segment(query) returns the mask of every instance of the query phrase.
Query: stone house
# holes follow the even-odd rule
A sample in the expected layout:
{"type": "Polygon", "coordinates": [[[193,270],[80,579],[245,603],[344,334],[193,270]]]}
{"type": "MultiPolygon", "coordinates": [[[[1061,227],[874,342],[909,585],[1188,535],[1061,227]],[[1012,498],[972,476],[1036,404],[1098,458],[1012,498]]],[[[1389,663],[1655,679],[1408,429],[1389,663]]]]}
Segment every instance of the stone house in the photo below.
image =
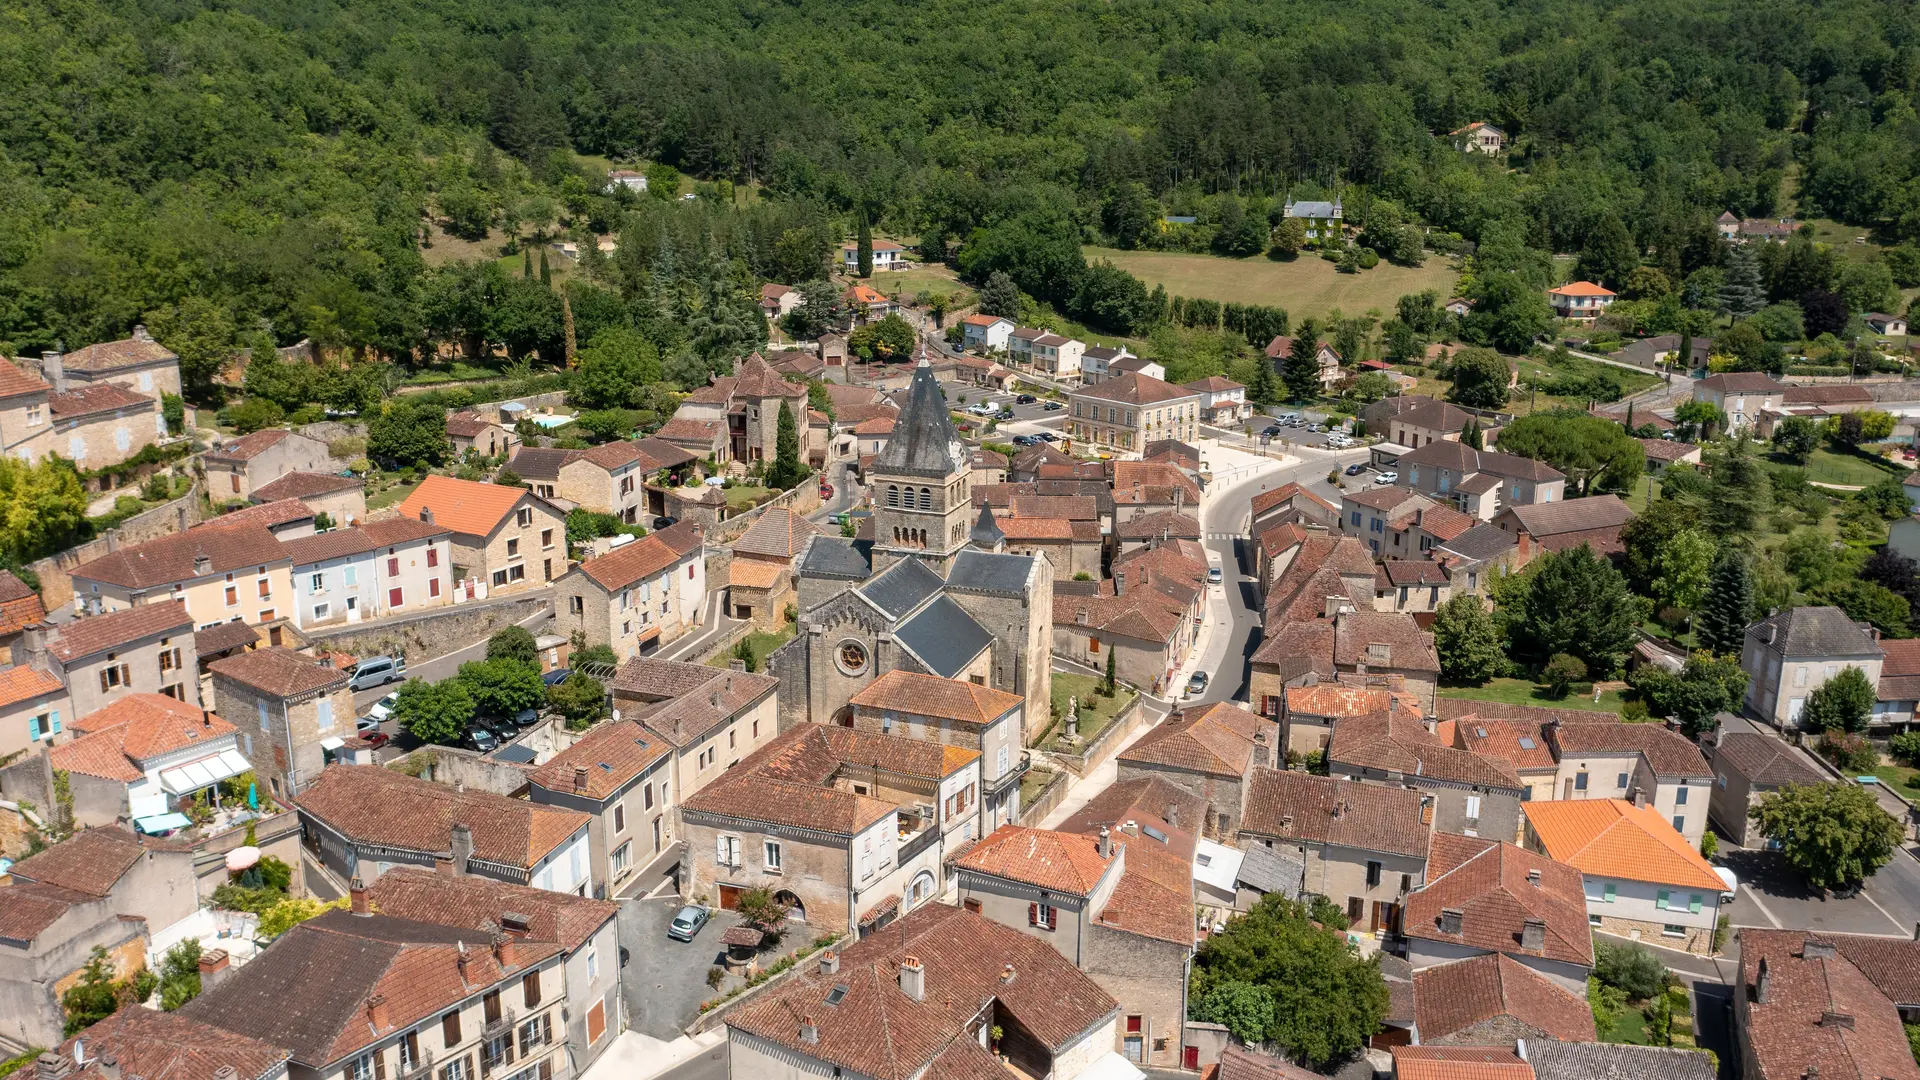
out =
{"type": "Polygon", "coordinates": [[[1451,598],[1451,578],[1444,566],[1429,560],[1390,560],[1382,563],[1377,573],[1374,601],[1376,611],[1430,613],[1451,598]]]}
{"type": "Polygon", "coordinates": [[[457,876],[470,875],[587,897],[604,884],[588,856],[588,815],[472,789],[458,789],[407,776],[380,766],[338,764],[328,767],[303,789],[298,806],[305,848],[338,878],[370,885],[394,867],[411,866],[457,876]]]}
{"type": "Polygon", "coordinates": [[[1510,765],[1495,758],[1488,758],[1444,744],[1411,709],[1403,715],[1390,696],[1387,710],[1336,720],[1325,757],[1331,775],[1410,789],[1424,794],[1423,813],[1435,831],[1506,841],[1520,837],[1520,808],[1527,789],[1510,765]]]}
{"type": "MultiPolygon", "coordinates": [[[[776,695],[780,681],[770,675],[744,672],[741,666],[725,668],[647,658],[627,660],[618,670],[611,686],[616,714],[640,722],[648,732],[673,748],[672,777],[662,779],[662,793],[677,792],[681,804],[781,733],[776,695]]],[[[681,840],[678,817],[667,814],[668,843],[681,840]]]]}
{"type": "Polygon", "coordinates": [[[1619,799],[1530,802],[1526,806],[1526,845],[1582,872],[1590,926],[1598,931],[1710,956],[1725,885],[1700,853],[1655,810],[1619,799]]]}
{"type": "Polygon", "coordinates": [[[1758,424],[1762,413],[1768,411],[1779,412],[1783,410],[1786,387],[1763,372],[1727,372],[1709,376],[1694,383],[1693,400],[1706,402],[1715,406],[1726,414],[1729,431],[1737,431],[1758,424]]]}
{"type": "Polygon", "coordinates": [[[1740,846],[1772,846],[1757,831],[1747,814],[1757,796],[1776,792],[1787,784],[1810,785],[1831,782],[1831,776],[1804,760],[1793,747],[1771,735],[1745,730],[1728,730],[1744,726],[1742,721],[1725,717],[1703,749],[1715,776],[1708,809],[1713,822],[1731,842],[1740,846]]]}
{"type": "MultiPolygon", "coordinates": [[[[148,446],[167,438],[166,423],[155,398],[143,396],[112,382],[63,388],[57,380],[47,402],[52,425],[40,441],[40,457],[56,455],[70,459],[81,470],[102,470],[127,460],[148,446]]],[[[114,485],[112,479],[102,476],[95,485],[96,490],[106,491],[114,485]]]]}
{"type": "Polygon", "coordinates": [[[784,608],[795,600],[793,585],[793,562],[811,536],[824,535],[825,530],[782,506],[765,511],[733,544],[733,559],[730,565],[728,600],[733,618],[754,620],[770,631],[778,627],[784,619],[784,608]]]}
{"type": "Polygon", "coordinates": [[[1584,991],[1575,993],[1506,953],[1493,952],[1416,971],[1412,980],[1416,1032],[1420,1047],[1524,1047],[1543,1042],[1592,1043],[1596,1037],[1594,1019],[1584,991]]]}
{"type": "Polygon", "coordinates": [[[1582,875],[1577,869],[1508,842],[1435,833],[1430,848],[1427,883],[1408,897],[1401,929],[1407,943],[1407,958],[1415,971],[1491,953],[1507,956],[1559,985],[1565,991],[1584,996],[1594,960],[1582,875]]]}
{"type": "Polygon", "coordinates": [[[1249,778],[1255,768],[1272,766],[1272,748],[1279,739],[1276,725],[1245,708],[1232,702],[1218,702],[1175,712],[1116,755],[1118,781],[1158,778],[1205,800],[1208,808],[1205,821],[1191,821],[1184,827],[1210,839],[1230,841],[1238,829],[1249,778]]]}
{"type": "Polygon", "coordinates": [[[627,878],[665,852],[675,836],[672,770],[675,748],[631,719],[601,723],[529,775],[531,801],[588,815],[590,854],[609,895],[616,894],[627,878]]]}
{"type": "Polygon", "coordinates": [[[66,687],[58,677],[46,670],[24,663],[0,671],[0,760],[10,760],[70,736],[65,725],[77,717],[66,687]]]}
{"type": "Polygon", "coordinates": [[[211,712],[161,694],[132,694],[69,723],[74,739],[54,746],[45,757],[53,770],[67,772],[73,825],[89,827],[131,820],[137,828],[178,827],[166,823],[181,804],[203,796],[220,781],[245,773],[250,767],[235,726],[211,712]]]}
{"type": "Polygon", "coordinates": [[[87,385],[111,383],[157,400],[162,393],[180,394],[182,385],[178,356],[152,338],[144,325],[136,325],[129,338],[85,347],[59,357],[60,364],[69,382],[87,385]]]}
{"type": "Polygon", "coordinates": [[[1117,373],[1112,370],[1112,365],[1118,361],[1134,356],[1125,346],[1110,347],[1090,346],[1084,350],[1081,358],[1082,378],[1088,382],[1104,381],[1117,373]]]}
{"type": "Polygon", "coordinates": [[[1421,557],[1415,532],[1425,511],[1450,510],[1405,487],[1390,486],[1365,488],[1342,493],[1342,532],[1365,542],[1375,557],[1389,559],[1408,559],[1421,557]]]}
{"type": "Polygon", "coordinates": [[[1185,980],[1194,948],[1196,922],[1188,862],[1147,840],[1117,835],[1103,828],[1096,836],[1006,826],[999,829],[964,854],[955,864],[962,908],[1049,944],[1119,1002],[1121,1018],[1112,1049],[1135,1066],[1177,1067],[1185,1041],[1185,980]]]}
{"type": "Polygon", "coordinates": [[[1563,800],[1618,799],[1641,804],[1662,816],[1690,844],[1698,846],[1704,833],[1716,777],[1694,742],[1658,724],[1608,723],[1553,723],[1542,728],[1558,765],[1552,797],[1563,800]]]}
{"type": "Polygon", "coordinates": [[[459,458],[474,456],[494,457],[509,456],[520,440],[511,423],[498,416],[487,416],[476,410],[469,409],[450,413],[446,418],[446,428],[454,455],[459,458]]]}
{"type": "Polygon", "coordinates": [[[1495,516],[1491,524],[1515,535],[1523,554],[1530,549],[1535,553],[1567,551],[1586,544],[1596,556],[1613,556],[1625,551],[1619,534],[1635,515],[1617,495],[1605,494],[1559,502],[1530,505],[1512,505],[1495,516]]]}
{"type": "Polygon", "coordinates": [[[1884,657],[1877,630],[1869,624],[1852,620],[1840,608],[1829,606],[1800,606],[1781,611],[1747,628],[1740,664],[1750,677],[1744,705],[1749,713],[1784,731],[1796,729],[1808,694],[1848,667],[1858,667],[1872,684],[1879,685],[1884,657]]]}
{"type": "Polygon", "coordinates": [[[29,630],[28,654],[52,659],[71,691],[74,709],[68,716],[87,716],[128,695],[138,693],[163,693],[194,707],[201,704],[197,655],[193,643],[193,622],[182,602],[164,601],[78,619],[53,628],[50,635],[43,630],[29,630]]]}
{"type": "MultiPolygon", "coordinates": [[[[1315,358],[1319,366],[1319,382],[1324,390],[1331,390],[1344,376],[1341,366],[1342,358],[1329,342],[1321,341],[1315,358]]],[[[1292,355],[1295,339],[1289,336],[1277,336],[1269,342],[1264,351],[1265,359],[1273,368],[1277,375],[1282,374],[1292,355]]]]}
{"type": "Polygon", "coordinates": [[[1252,530],[1257,535],[1273,524],[1296,523],[1309,530],[1338,528],[1341,518],[1341,508],[1297,483],[1291,482],[1255,495],[1251,501],[1252,530]]]}
{"type": "Polygon", "coordinates": [[[1306,226],[1307,240],[1316,246],[1337,244],[1343,237],[1343,208],[1341,199],[1337,197],[1331,201],[1295,200],[1289,199],[1283,207],[1284,217],[1302,220],[1306,226]]]}
{"type": "Polygon", "coordinates": [[[1403,709],[1416,721],[1424,715],[1418,696],[1381,687],[1353,686],[1335,682],[1286,687],[1283,694],[1263,695],[1259,700],[1262,715],[1282,721],[1285,726],[1285,754],[1304,756],[1327,749],[1337,724],[1344,720],[1380,714],[1396,714],[1403,709]]]}
{"type": "Polygon", "coordinates": [[[1200,394],[1135,372],[1074,389],[1069,395],[1068,438],[1123,451],[1139,452],[1150,442],[1171,438],[1190,443],[1198,440],[1200,394]]]}
{"type": "Polygon", "coordinates": [[[851,698],[851,725],[857,730],[927,740],[979,753],[981,819],[980,836],[1004,824],[1017,822],[1020,816],[1019,781],[1029,768],[1029,757],[1021,747],[1025,706],[1023,697],[982,685],[896,669],[883,675],[851,698]]]}
{"type": "Polygon", "coordinates": [[[1911,1013],[1902,999],[1912,997],[1909,943],[1896,938],[1867,939],[1862,935],[1828,934],[1800,929],[1742,928],[1739,932],[1739,971],[1732,998],[1733,1039],[1743,1077],[1877,1076],[1892,1080],[1920,1080],[1920,1065],[1900,1054],[1911,1013]]]}
{"type": "Polygon", "coordinates": [[[521,478],[535,494],[550,501],[557,498],[561,469],[584,454],[585,450],[554,448],[530,447],[523,444],[517,448],[507,467],[521,478]]]}
{"type": "Polygon", "coordinates": [[[1430,439],[1418,449],[1400,456],[1397,466],[1405,485],[1436,499],[1450,503],[1479,521],[1491,521],[1499,512],[1511,506],[1565,501],[1565,475],[1539,461],[1493,451],[1477,450],[1456,440],[1430,439]]]}
{"type": "Polygon", "coordinates": [[[555,580],[569,570],[564,515],[556,506],[526,490],[430,474],[401,504],[400,515],[452,531],[451,554],[455,569],[455,585],[489,596],[536,587],[555,580]]]}
{"type": "Polygon", "coordinates": [[[1426,395],[1398,395],[1367,405],[1360,414],[1368,433],[1385,436],[1390,443],[1413,451],[1436,441],[1460,442],[1466,427],[1479,423],[1487,443],[1491,444],[1499,430],[1499,422],[1426,395]]]}
{"type": "Polygon", "coordinates": [[[613,514],[625,523],[636,524],[658,515],[655,510],[665,510],[663,496],[658,507],[653,506],[647,487],[648,479],[661,471],[681,469],[698,459],[693,452],[659,438],[650,437],[645,439],[610,442],[581,451],[569,451],[567,459],[558,468],[555,489],[559,498],[594,511],[613,514]]]}
{"type": "Polygon", "coordinates": [[[326,444],[316,439],[282,428],[268,428],[222,443],[201,455],[210,497],[215,503],[249,499],[255,490],[293,472],[328,473],[336,469],[326,444]]]}
{"type": "Polygon", "coordinates": [[[679,447],[700,458],[720,462],[725,460],[729,444],[728,424],[725,419],[697,419],[677,414],[654,433],[654,437],[679,447]]]}
{"type": "Polygon", "coordinates": [[[1399,927],[1401,906],[1415,887],[1424,882],[1431,832],[1426,806],[1429,797],[1413,790],[1364,784],[1354,780],[1258,767],[1251,774],[1237,840],[1243,849],[1253,846],[1293,851],[1306,866],[1305,891],[1323,896],[1344,908],[1355,930],[1373,933],[1390,932],[1399,927]]]}
{"type": "Polygon", "coordinates": [[[1186,606],[1152,589],[1137,589],[1117,595],[1105,584],[1101,593],[1093,596],[1060,591],[1053,597],[1051,631],[1053,654],[1104,672],[1111,652],[1118,679],[1136,687],[1158,689],[1175,674],[1191,644],[1194,628],[1186,606]]]}
{"type": "Polygon", "coordinates": [[[346,672],[322,661],[278,647],[266,647],[218,660],[210,665],[214,700],[243,736],[240,742],[258,777],[266,780],[274,795],[299,795],[332,761],[346,739],[355,737],[354,704],[346,672]]]}
{"type": "MultiPolygon", "coordinates": [[[[36,1075],[59,1080],[105,1080],[112,1075],[157,1076],[172,1070],[189,1052],[196,1061],[224,1075],[255,1080],[282,1080],[287,1076],[289,1053],[283,1048],[172,1013],[133,1004],[120,1009],[31,1063],[36,1075]]],[[[209,988],[234,970],[226,949],[205,950],[199,964],[201,985],[209,988]]]]}
{"type": "Polygon", "coordinates": [[[1246,398],[1247,386],[1221,376],[1215,375],[1181,384],[1187,389],[1201,394],[1200,407],[1202,423],[1231,426],[1251,416],[1252,412],[1246,398]]]}
{"type": "MultiPolygon", "coordinates": [[[[715,377],[711,384],[686,395],[672,420],[720,424],[718,431],[723,437],[715,460],[722,464],[731,461],[773,461],[777,447],[778,415],[783,404],[790,411],[801,439],[802,458],[810,458],[816,449],[823,457],[826,449],[824,439],[817,447],[811,444],[806,387],[785,379],[757,352],[738,364],[733,375],[715,377]]],[[[658,436],[694,451],[680,434],[671,434],[664,427],[658,436]]]]}
{"type": "Polygon", "coordinates": [[[791,908],[792,916],[836,934],[863,937],[936,898],[946,886],[943,856],[980,836],[980,754],[962,747],[840,727],[804,725],[784,733],[683,802],[681,812],[691,870],[682,889],[731,910],[745,890],[765,889],[791,908]]]}
{"type": "Polygon", "coordinates": [[[555,591],[556,629],[565,634],[581,633],[587,645],[607,645],[623,660],[655,651],[698,626],[703,616],[706,590],[703,531],[692,522],[683,522],[581,563],[562,577],[555,591]]]}
{"type": "Polygon", "coordinates": [[[326,514],[329,527],[335,528],[360,524],[366,516],[364,483],[359,478],[329,473],[291,472],[254,489],[250,497],[256,503],[271,503],[286,499],[297,499],[318,517],[326,514]]]}

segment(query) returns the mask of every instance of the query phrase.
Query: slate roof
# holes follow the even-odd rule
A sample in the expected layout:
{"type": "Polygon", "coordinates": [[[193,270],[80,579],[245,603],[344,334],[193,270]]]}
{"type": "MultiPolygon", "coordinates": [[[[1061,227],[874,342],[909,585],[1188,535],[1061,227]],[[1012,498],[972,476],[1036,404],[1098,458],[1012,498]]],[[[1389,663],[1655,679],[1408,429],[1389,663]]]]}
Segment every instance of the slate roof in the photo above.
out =
{"type": "Polygon", "coordinates": [[[1551,1039],[1527,1040],[1527,1057],[1537,1080],[1715,1080],[1717,1071],[1712,1057],[1706,1051],[1624,1044],[1563,1042],[1551,1039]]]}
{"type": "Polygon", "coordinates": [[[1145,733],[1117,756],[1124,763],[1156,765],[1185,771],[1238,779],[1244,774],[1252,760],[1256,734],[1266,734],[1270,742],[1278,740],[1272,724],[1246,708],[1230,702],[1218,702],[1206,706],[1179,711],[1145,733]]]}
{"type": "Polygon", "coordinates": [[[294,471],[253,490],[250,499],[259,504],[287,498],[302,499],[315,497],[336,492],[363,488],[363,482],[355,477],[323,473],[294,471]]]}
{"type": "Polygon", "coordinates": [[[562,467],[583,455],[584,451],[576,449],[544,448],[520,445],[507,466],[516,474],[527,480],[557,481],[562,467]]]}
{"type": "Polygon", "coordinates": [[[1430,846],[1427,884],[1407,898],[1403,926],[1407,936],[1453,943],[1487,951],[1532,955],[1578,965],[1592,965],[1594,957],[1586,910],[1583,877],[1578,869],[1508,843],[1436,832],[1430,846]],[[1524,926],[1528,920],[1538,920],[1544,927],[1543,948],[1531,951],[1522,946],[1524,926]],[[1442,930],[1442,912],[1449,908],[1462,914],[1461,931],[1451,934],[1442,930]]]}
{"type": "Polygon", "coordinates": [[[1569,1042],[1594,1041],[1596,1034],[1592,1013],[1585,998],[1575,996],[1527,966],[1498,952],[1421,970],[1414,973],[1417,1024],[1422,1042],[1442,1039],[1489,1020],[1506,1017],[1546,1035],[1569,1042]]]}
{"type": "Polygon", "coordinates": [[[289,1053],[284,1049],[178,1013],[170,1013],[133,1004],[123,1008],[61,1044],[58,1051],[71,1062],[76,1046],[83,1043],[86,1062],[67,1074],[68,1080],[98,1080],[105,1075],[99,1063],[104,1055],[114,1058],[121,1075],[150,1080],[206,1080],[225,1068],[233,1069],[236,1080],[257,1080],[284,1069],[289,1053]]]}
{"type": "Polygon", "coordinates": [[[570,952],[582,948],[601,927],[618,915],[617,903],[469,875],[457,876],[441,875],[421,867],[397,866],[382,874],[369,888],[369,899],[376,912],[410,920],[488,932],[500,926],[503,912],[528,917],[528,936],[535,941],[554,942],[570,952]]]}
{"type": "Polygon", "coordinates": [[[910,613],[939,592],[943,584],[941,578],[923,562],[917,559],[903,559],[868,582],[856,591],[891,619],[899,619],[910,613]]]}
{"type": "Polygon", "coordinates": [[[1421,820],[1421,793],[1408,789],[1367,785],[1356,781],[1267,768],[1255,768],[1248,785],[1241,828],[1246,832],[1426,858],[1431,830],[1421,820]]]}
{"type": "Polygon", "coordinates": [[[1558,726],[1549,733],[1562,755],[1631,752],[1639,753],[1658,777],[1711,779],[1714,774],[1701,752],[1690,740],[1657,724],[1615,722],[1558,726]]]}
{"type": "Polygon", "coordinates": [[[969,1026],[985,1002],[993,1001],[1048,1049],[1057,1051],[1116,1014],[1115,1000],[1047,943],[967,911],[942,904],[927,904],[842,950],[839,972],[823,975],[813,963],[774,991],[728,1014],[728,1027],[777,1043],[790,1052],[880,1080],[903,1080],[922,1075],[969,1080],[1006,1075],[996,1060],[982,1061],[969,1026]],[[901,960],[915,956],[924,967],[924,994],[917,1002],[898,986],[901,960]],[[801,1041],[801,1025],[809,1017],[816,1026],[816,1042],[801,1041]],[[828,995],[844,985],[837,1004],[827,1005],[828,995]],[[1014,968],[1012,980],[1002,978],[1007,964],[1014,968]]]}
{"type": "Polygon", "coordinates": [[[146,850],[132,833],[116,825],[83,829],[72,836],[14,864],[11,873],[19,879],[70,890],[92,897],[107,897],[129,868],[142,858],[146,850]]]}
{"type": "Polygon", "coordinates": [[[893,434],[872,467],[873,472],[938,478],[970,469],[970,458],[954,427],[931,367],[923,363],[915,368],[907,403],[893,434]]]}
{"type": "Polygon", "coordinates": [[[980,513],[968,537],[972,544],[985,548],[994,548],[1000,546],[1006,538],[1004,532],[997,523],[990,505],[982,505],[980,513]]]}
{"type": "Polygon", "coordinates": [[[345,688],[348,680],[347,672],[278,646],[272,646],[239,653],[213,662],[208,668],[212,672],[277,697],[288,698],[345,688]]]}
{"type": "Polygon", "coordinates": [[[970,682],[943,678],[895,669],[888,672],[869,684],[849,700],[853,706],[952,720],[979,725],[990,724],[1025,703],[1020,696],[970,682]]]}
{"type": "Polygon", "coordinates": [[[1340,719],[1335,725],[1327,751],[1328,763],[1401,774],[1405,778],[1425,777],[1491,789],[1504,789],[1517,795],[1527,787],[1510,765],[1503,761],[1445,745],[1433,734],[1428,732],[1417,714],[1382,711],[1340,719]]]}
{"type": "Polygon", "coordinates": [[[1916,1080],[1920,1073],[1909,1048],[1899,1014],[1890,1000],[1844,955],[1808,958],[1804,953],[1808,940],[1825,940],[1802,930],[1771,930],[1744,927],[1740,931],[1740,992],[1747,997],[1748,1019],[1742,1030],[1763,1077],[1803,1078],[1816,1068],[1821,1077],[1851,1077],[1916,1080]],[[1758,976],[1764,962],[1768,976],[1767,1002],[1756,1001],[1758,976]],[[1850,1017],[1848,1024],[1822,1024],[1828,1013],[1850,1017]]]}
{"type": "Polygon", "coordinates": [[[1300,896],[1305,880],[1305,865],[1299,858],[1281,849],[1256,844],[1246,847],[1238,876],[1239,882],[1265,893],[1280,893],[1295,900],[1300,896]]]}
{"type": "Polygon", "coordinates": [[[1784,656],[1803,657],[1877,658],[1883,656],[1883,650],[1870,633],[1839,608],[1831,606],[1801,606],[1785,609],[1748,627],[1747,636],[1756,639],[1759,646],[1784,656]],[[1775,631],[1770,640],[1768,630],[1775,631]]]}
{"type": "Polygon", "coordinates": [[[352,842],[449,856],[453,824],[464,824],[472,831],[474,858],[511,867],[530,868],[588,823],[588,815],[475,790],[460,791],[375,766],[336,764],[328,768],[297,797],[301,815],[312,816],[352,842]]]}
{"type": "Polygon", "coordinates": [[[895,629],[895,640],[935,673],[947,678],[957,678],[970,663],[992,644],[993,636],[952,599],[942,595],[895,629]]]}
{"type": "Polygon", "coordinates": [[[86,657],[116,649],[153,636],[192,632],[193,624],[183,601],[169,600],[96,615],[80,617],[57,627],[57,637],[48,642],[48,652],[68,665],[86,657]]]}
{"type": "Polygon", "coordinates": [[[946,588],[1012,597],[1027,595],[1035,563],[1033,557],[963,549],[956,557],[949,571],[946,588]]]}
{"type": "Polygon", "coordinates": [[[202,576],[238,571],[243,568],[269,565],[286,559],[280,540],[264,527],[244,524],[231,527],[190,529],[110,553],[80,565],[71,572],[74,577],[139,589],[187,581],[202,576]],[[196,574],[196,558],[207,557],[208,569],[196,574]]]}
{"type": "Polygon", "coordinates": [[[1641,808],[1618,798],[1565,801],[1529,802],[1522,805],[1531,829],[1549,855],[1588,874],[1720,893],[1725,887],[1708,862],[1652,807],[1641,808]]]}
{"type": "Polygon", "coordinates": [[[827,578],[848,581],[866,581],[872,572],[871,545],[840,537],[818,536],[808,542],[799,561],[800,573],[808,577],[827,578]]]}

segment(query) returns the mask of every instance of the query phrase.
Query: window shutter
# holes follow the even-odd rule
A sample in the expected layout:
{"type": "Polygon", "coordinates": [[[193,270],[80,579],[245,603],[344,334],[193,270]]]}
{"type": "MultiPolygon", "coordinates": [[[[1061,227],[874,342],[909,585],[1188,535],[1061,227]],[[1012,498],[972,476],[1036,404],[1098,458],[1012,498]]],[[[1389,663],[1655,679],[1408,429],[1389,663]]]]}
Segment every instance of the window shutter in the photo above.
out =
{"type": "Polygon", "coordinates": [[[1029,917],[1030,925],[1039,926],[1039,921],[1038,907],[1037,903],[1030,903],[1029,908],[1029,917]]]}
{"type": "Polygon", "coordinates": [[[1663,910],[1667,909],[1671,906],[1670,899],[1670,890],[1663,889],[1658,891],[1656,899],[1656,907],[1663,910]]]}
{"type": "Polygon", "coordinates": [[[51,729],[52,733],[57,734],[62,731],[62,727],[61,718],[59,710],[54,710],[50,712],[51,729]]]}
{"type": "Polygon", "coordinates": [[[377,1051],[372,1055],[373,1059],[375,1080],[385,1080],[386,1076],[385,1054],[377,1051]]]}
{"type": "Polygon", "coordinates": [[[418,1042],[418,1031],[409,1031],[405,1037],[408,1059],[416,1069],[419,1065],[421,1060],[418,1042]]]}
{"type": "Polygon", "coordinates": [[[1614,901],[1616,897],[1616,885],[1609,883],[1604,886],[1604,897],[1606,902],[1610,903],[1614,901]]]}
{"type": "Polygon", "coordinates": [[[99,676],[101,691],[105,693],[110,691],[109,674],[108,669],[102,669],[99,676]]]}
{"type": "Polygon", "coordinates": [[[442,1018],[443,1040],[445,1048],[452,1048],[458,1045],[461,1040],[460,1019],[458,1009],[445,1014],[442,1018]]]}
{"type": "Polygon", "coordinates": [[[541,999],[540,977],[538,970],[527,974],[523,979],[523,993],[526,1007],[532,1008],[538,1005],[541,999]]]}
{"type": "Polygon", "coordinates": [[[38,741],[42,736],[39,719],[35,717],[29,717],[28,726],[30,741],[38,741]]]}
{"type": "Polygon", "coordinates": [[[540,1080],[551,1080],[552,1074],[552,1059],[549,1057],[541,1061],[539,1069],[539,1076],[540,1080]]]}
{"type": "Polygon", "coordinates": [[[723,836],[717,838],[716,861],[721,865],[727,865],[727,838],[723,836]]]}
{"type": "Polygon", "coordinates": [[[1701,894],[1695,893],[1690,895],[1688,909],[1690,913],[1698,913],[1702,910],[1703,902],[1703,898],[1701,894]]]}
{"type": "Polygon", "coordinates": [[[122,685],[130,686],[131,682],[130,673],[130,664],[122,663],[120,667],[122,685]]]}

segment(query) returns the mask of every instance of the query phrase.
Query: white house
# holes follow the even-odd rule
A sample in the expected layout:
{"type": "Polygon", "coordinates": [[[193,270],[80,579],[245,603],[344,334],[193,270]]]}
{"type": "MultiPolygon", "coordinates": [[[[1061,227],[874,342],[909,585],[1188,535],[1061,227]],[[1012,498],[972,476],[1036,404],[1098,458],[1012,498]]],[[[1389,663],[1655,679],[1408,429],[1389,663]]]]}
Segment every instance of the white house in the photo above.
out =
{"type": "Polygon", "coordinates": [[[1232,380],[1216,375],[1182,384],[1186,388],[1201,394],[1201,414],[1203,422],[1215,424],[1234,424],[1249,415],[1245,386],[1232,380]]]}
{"type": "Polygon", "coordinates": [[[1548,290],[1549,302],[1558,318],[1580,321],[1591,321],[1597,319],[1611,305],[1617,294],[1595,283],[1583,280],[1573,282],[1548,290]]]}
{"type": "Polygon", "coordinates": [[[1582,871],[1590,926],[1595,931],[1710,956],[1725,885],[1710,864],[1653,808],[1618,799],[1525,802],[1527,846],[1582,871]]]}
{"type": "Polygon", "coordinates": [[[1001,317],[977,313],[966,316],[963,320],[963,348],[985,351],[1004,350],[1008,347],[1008,337],[1016,327],[1012,321],[1001,317]]]}
{"type": "Polygon", "coordinates": [[[1118,374],[1110,368],[1115,362],[1135,356],[1125,346],[1111,347],[1088,347],[1082,352],[1081,367],[1083,380],[1090,383],[1103,381],[1118,374]]]}
{"type": "MultiPolygon", "coordinates": [[[[902,269],[906,266],[905,250],[901,245],[888,241],[875,239],[872,243],[873,259],[873,267],[875,271],[902,269]]],[[[859,262],[858,243],[844,244],[841,249],[843,268],[852,271],[857,271],[859,262]]]]}
{"type": "Polygon", "coordinates": [[[644,172],[621,169],[609,171],[607,184],[605,190],[610,193],[620,188],[624,188],[636,192],[647,192],[648,182],[644,172]]]}
{"type": "Polygon", "coordinates": [[[1874,333],[1884,336],[1902,336],[1908,333],[1908,321],[1901,316],[1872,312],[1864,315],[1863,320],[1874,333]]]}

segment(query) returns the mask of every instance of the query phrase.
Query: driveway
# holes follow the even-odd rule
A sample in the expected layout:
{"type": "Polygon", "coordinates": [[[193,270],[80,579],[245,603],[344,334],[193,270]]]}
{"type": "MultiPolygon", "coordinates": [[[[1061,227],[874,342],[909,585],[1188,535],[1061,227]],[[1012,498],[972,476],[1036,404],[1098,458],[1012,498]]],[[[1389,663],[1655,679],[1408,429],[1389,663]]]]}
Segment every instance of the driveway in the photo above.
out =
{"type": "MultiPolygon", "coordinates": [[[[668,939],[665,930],[682,904],[675,896],[658,899],[622,901],[619,914],[619,939],[628,956],[620,978],[632,1029],[645,1035],[667,1041],[675,1040],[699,1015],[699,1004],[743,983],[730,975],[717,992],[706,984],[709,969],[720,964],[724,948],[719,941],[725,930],[741,922],[736,914],[718,910],[690,944],[668,939]]],[[[760,962],[763,968],[811,940],[811,929],[796,923],[777,948],[761,953],[760,962]]]]}

